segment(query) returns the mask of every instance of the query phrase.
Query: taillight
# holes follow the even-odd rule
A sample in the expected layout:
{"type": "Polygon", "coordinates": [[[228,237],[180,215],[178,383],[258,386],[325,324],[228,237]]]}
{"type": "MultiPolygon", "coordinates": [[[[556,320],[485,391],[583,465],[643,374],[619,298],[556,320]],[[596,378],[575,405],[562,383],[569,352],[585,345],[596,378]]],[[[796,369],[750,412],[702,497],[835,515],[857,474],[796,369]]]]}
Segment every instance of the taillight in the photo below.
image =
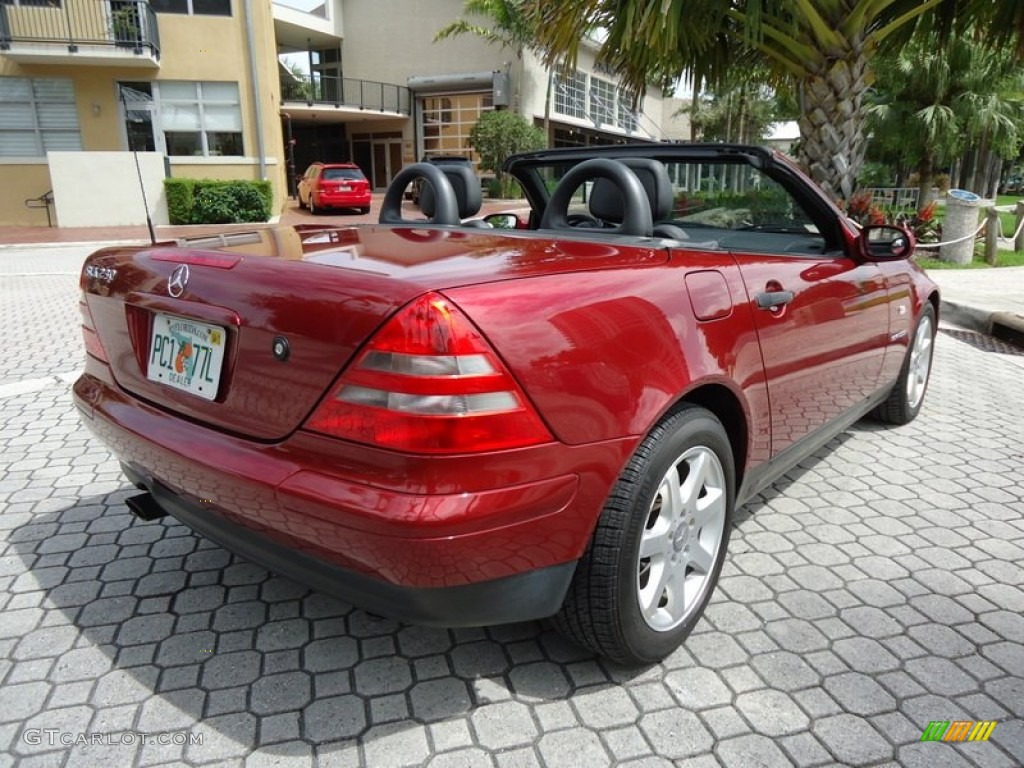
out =
{"type": "Polygon", "coordinates": [[[82,318],[82,324],[81,328],[85,349],[88,354],[104,362],[109,362],[104,349],[96,332],[94,323],[85,298],[84,293],[80,300],[79,307],[82,318]]]}
{"type": "Polygon", "coordinates": [[[551,436],[521,390],[492,349],[460,309],[440,294],[428,293],[409,304],[388,321],[344,372],[338,386],[316,410],[306,426],[310,429],[346,439],[416,453],[460,453],[490,451],[550,442],[551,436]]]}

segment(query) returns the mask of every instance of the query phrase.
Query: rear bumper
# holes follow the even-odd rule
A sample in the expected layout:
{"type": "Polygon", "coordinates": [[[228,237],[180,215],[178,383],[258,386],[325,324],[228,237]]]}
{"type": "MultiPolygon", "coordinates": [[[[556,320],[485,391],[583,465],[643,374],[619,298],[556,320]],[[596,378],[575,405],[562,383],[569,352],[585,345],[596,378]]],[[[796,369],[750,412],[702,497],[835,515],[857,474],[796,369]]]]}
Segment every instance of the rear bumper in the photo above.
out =
{"type": "Polygon", "coordinates": [[[400,456],[300,432],[278,444],[259,443],[193,424],[123,393],[109,378],[109,368],[96,364],[74,384],[74,398],[87,426],[115,452],[133,483],[151,493],[163,509],[198,532],[249,559],[374,612],[417,623],[452,626],[498,624],[553,615],[560,606],[604,500],[630,445],[617,443],[571,448],[560,445],[539,446],[487,457],[466,457],[444,461],[400,456]]]}
{"type": "Polygon", "coordinates": [[[483,626],[537,619],[552,615],[559,609],[575,571],[575,563],[566,563],[493,580],[451,587],[417,588],[392,584],[348,570],[314,555],[292,549],[252,530],[239,526],[176,494],[131,466],[122,465],[126,475],[136,486],[148,490],[163,510],[195,531],[235,553],[272,571],[381,615],[425,626],[483,626]]]}

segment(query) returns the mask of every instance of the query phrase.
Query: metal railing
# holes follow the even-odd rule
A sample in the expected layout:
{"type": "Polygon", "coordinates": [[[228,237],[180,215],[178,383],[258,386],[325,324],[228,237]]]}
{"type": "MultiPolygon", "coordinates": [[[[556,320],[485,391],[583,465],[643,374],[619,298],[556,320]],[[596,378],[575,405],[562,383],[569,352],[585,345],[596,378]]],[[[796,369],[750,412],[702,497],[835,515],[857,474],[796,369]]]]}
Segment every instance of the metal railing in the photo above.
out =
{"type": "Polygon", "coordinates": [[[78,53],[80,45],[107,46],[129,50],[135,54],[151,53],[157,59],[161,53],[157,16],[146,0],[23,0],[19,5],[0,3],[0,51],[10,51],[14,45],[40,45],[59,44],[66,45],[69,53],[78,53]]]}
{"type": "Polygon", "coordinates": [[[305,102],[309,105],[315,104],[344,106],[376,111],[393,112],[407,115],[411,114],[411,99],[409,90],[406,86],[349,78],[343,78],[315,73],[311,75],[298,75],[281,73],[281,101],[305,102]]]}

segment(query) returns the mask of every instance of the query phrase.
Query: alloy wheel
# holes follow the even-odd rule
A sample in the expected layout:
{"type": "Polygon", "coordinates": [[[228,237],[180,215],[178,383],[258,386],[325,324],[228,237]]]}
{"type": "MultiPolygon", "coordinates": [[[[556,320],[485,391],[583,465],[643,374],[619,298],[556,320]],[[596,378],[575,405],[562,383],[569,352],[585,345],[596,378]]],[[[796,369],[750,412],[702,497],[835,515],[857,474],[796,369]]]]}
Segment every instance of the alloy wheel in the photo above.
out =
{"type": "Polygon", "coordinates": [[[921,318],[916,330],[911,351],[906,382],[906,390],[907,404],[910,409],[916,409],[922,400],[927,385],[932,361],[933,341],[934,337],[932,320],[930,315],[925,314],[921,318]]]}
{"type": "Polygon", "coordinates": [[[727,499],[725,474],[718,456],[707,446],[695,446],[683,453],[670,467],[662,479],[650,507],[640,541],[637,574],[637,596],[642,617],[650,628],[663,632],[680,626],[702,602],[713,581],[712,575],[723,541],[727,516],[727,499]]]}

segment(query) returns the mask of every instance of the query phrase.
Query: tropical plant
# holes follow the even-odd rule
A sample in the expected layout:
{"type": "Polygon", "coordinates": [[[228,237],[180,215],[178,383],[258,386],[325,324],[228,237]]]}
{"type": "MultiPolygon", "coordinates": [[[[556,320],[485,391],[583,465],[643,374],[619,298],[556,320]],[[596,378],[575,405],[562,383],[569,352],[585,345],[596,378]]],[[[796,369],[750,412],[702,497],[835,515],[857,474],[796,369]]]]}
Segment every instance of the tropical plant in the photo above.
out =
{"type": "MultiPolygon", "coordinates": [[[[541,57],[546,57],[547,49],[540,41],[533,17],[527,14],[523,0],[464,0],[464,12],[469,15],[486,18],[489,23],[479,24],[460,18],[441,29],[435,36],[435,42],[466,34],[474,35],[499,46],[513,49],[518,59],[522,60],[524,52],[528,50],[541,57]]],[[[547,85],[544,108],[544,136],[550,136],[550,120],[551,94],[554,78],[554,71],[551,64],[547,64],[547,85]]]]}
{"type": "MultiPolygon", "coordinates": [[[[979,166],[992,167],[990,155],[999,158],[1016,157],[1023,135],[1018,126],[1024,118],[1022,103],[1024,70],[1010,51],[993,51],[966,34],[944,43],[921,35],[902,48],[878,59],[875,65],[877,76],[876,88],[869,98],[869,126],[880,151],[904,165],[913,165],[918,188],[919,211],[928,204],[932,187],[936,185],[935,168],[948,165],[973,145],[980,145],[983,161],[979,166]]],[[[995,181],[972,180],[972,188],[987,192],[995,181]]]]}
{"type": "Polygon", "coordinates": [[[883,46],[904,41],[914,29],[935,30],[940,39],[963,29],[967,20],[988,20],[988,42],[995,45],[1024,27],[1024,4],[989,0],[718,0],[523,0],[552,61],[563,55],[573,62],[582,37],[600,27],[605,33],[601,57],[637,92],[647,84],[683,72],[696,82],[719,83],[730,69],[756,62],[795,84],[800,106],[799,158],[818,183],[837,197],[847,198],[852,194],[865,156],[867,115],[864,96],[873,79],[871,61],[883,46]]]}
{"type": "Polygon", "coordinates": [[[494,171],[501,197],[509,195],[509,186],[502,171],[502,167],[506,159],[512,154],[540,149],[546,146],[546,138],[543,132],[519,114],[504,110],[484,112],[470,131],[469,142],[480,156],[480,167],[484,170],[494,171]]]}
{"type": "Polygon", "coordinates": [[[311,76],[296,62],[281,58],[279,58],[279,76],[281,88],[281,96],[282,100],[303,101],[312,100],[313,94],[311,76]]]}
{"type": "Polygon", "coordinates": [[[692,126],[696,128],[696,136],[705,141],[714,141],[744,143],[760,143],[768,134],[771,124],[782,118],[778,98],[770,85],[767,72],[755,68],[737,68],[728,75],[723,83],[694,97],[690,106],[680,111],[688,114],[692,126]]]}

